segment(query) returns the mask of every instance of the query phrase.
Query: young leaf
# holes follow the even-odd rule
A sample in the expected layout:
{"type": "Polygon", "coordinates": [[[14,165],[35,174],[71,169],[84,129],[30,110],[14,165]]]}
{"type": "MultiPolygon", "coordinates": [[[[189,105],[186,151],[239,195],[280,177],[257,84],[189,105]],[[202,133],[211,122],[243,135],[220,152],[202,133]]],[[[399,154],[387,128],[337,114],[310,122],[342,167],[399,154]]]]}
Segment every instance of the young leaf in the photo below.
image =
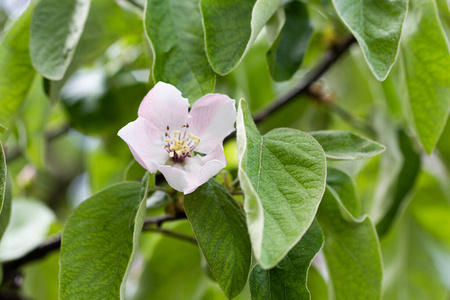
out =
{"type": "Polygon", "coordinates": [[[245,197],[244,207],[247,217],[247,221],[254,254],[262,268],[267,269],[275,266],[298,242],[312,223],[325,188],[326,165],[325,156],[322,149],[315,139],[308,134],[292,129],[275,129],[263,136],[260,135],[254,123],[245,100],[241,100],[239,105],[237,121],[237,131],[239,166],[239,176],[245,197]]]}
{"type": "Polygon", "coordinates": [[[277,81],[282,81],[290,79],[300,66],[302,62],[311,37],[313,33],[313,29],[308,14],[306,5],[296,0],[285,5],[285,22],[279,36],[271,47],[267,55],[267,59],[272,78],[277,81]]]}
{"type": "Polygon", "coordinates": [[[29,56],[29,29],[31,16],[35,1],[29,7],[15,22],[0,42],[0,122],[3,126],[10,127],[13,120],[16,116],[17,112],[25,98],[33,80],[35,74],[29,56]]]}
{"type": "Polygon", "coordinates": [[[277,9],[281,2],[280,0],[243,0],[239,1],[233,0],[218,1],[214,0],[201,0],[201,8],[206,41],[206,50],[209,61],[214,71],[220,75],[224,75],[232,71],[240,62],[244,55],[256,38],[261,29],[274,13],[277,9]]]}
{"type": "Polygon", "coordinates": [[[212,272],[217,280],[225,295],[229,299],[236,297],[242,290],[246,284],[251,262],[251,246],[244,214],[233,197],[229,194],[227,190],[214,179],[212,179],[200,187],[193,193],[186,195],[184,203],[186,214],[191,224],[199,244],[212,272]]]}
{"type": "Polygon", "coordinates": [[[145,203],[140,196],[141,184],[134,182],[123,182],[104,190],[81,203],[68,219],[63,231],[60,260],[60,299],[118,299],[123,297],[126,276],[134,256],[145,215],[145,203]]]}
{"type": "Polygon", "coordinates": [[[325,239],[324,252],[333,285],[336,300],[347,299],[359,299],[368,299],[379,300],[381,296],[382,270],[380,248],[375,229],[369,217],[366,216],[360,219],[355,219],[349,212],[351,204],[345,200],[347,193],[341,193],[336,188],[346,182],[351,184],[351,179],[347,174],[335,169],[329,169],[328,173],[334,175],[327,178],[327,187],[318,212],[318,219],[324,233],[325,239]]]}
{"type": "Polygon", "coordinates": [[[30,54],[33,65],[37,71],[45,77],[54,80],[58,80],[62,79],[71,61],[83,30],[89,12],[90,0],[41,0],[36,7],[31,21],[30,34],[30,54]]]}
{"type": "Polygon", "coordinates": [[[385,80],[391,68],[395,61],[399,47],[399,43],[406,14],[408,4],[408,0],[377,1],[351,0],[333,0],[334,5],[343,22],[347,25],[357,40],[361,48],[370,68],[377,79],[381,81],[385,80]]]}
{"type": "Polygon", "coordinates": [[[307,288],[307,275],[311,262],[323,245],[323,234],[316,220],[302,238],[290,251],[282,261],[275,267],[269,270],[265,270],[258,265],[253,270],[250,276],[249,282],[252,299],[256,300],[261,299],[274,299],[297,300],[310,299],[310,294],[307,288]]]}
{"type": "Polygon", "coordinates": [[[402,51],[405,63],[406,73],[406,83],[418,135],[426,151],[431,154],[443,130],[447,120],[450,101],[450,59],[449,47],[437,13],[437,9],[434,1],[428,0],[424,1],[412,1],[405,28],[404,38],[402,40],[402,51]]]}
{"type": "Polygon", "coordinates": [[[215,76],[209,64],[206,56],[205,45],[204,31],[203,31],[199,0],[192,1],[178,0],[146,0],[145,24],[146,32],[153,46],[154,56],[153,71],[152,75],[155,82],[161,81],[172,84],[180,90],[184,96],[194,101],[205,94],[210,93],[214,90],[215,82],[215,76]]]}
{"type": "Polygon", "coordinates": [[[385,146],[381,144],[358,135],[350,132],[331,130],[319,131],[310,133],[320,144],[324,150],[327,158],[337,160],[352,160],[370,158],[380,154],[385,150],[385,146]]]}

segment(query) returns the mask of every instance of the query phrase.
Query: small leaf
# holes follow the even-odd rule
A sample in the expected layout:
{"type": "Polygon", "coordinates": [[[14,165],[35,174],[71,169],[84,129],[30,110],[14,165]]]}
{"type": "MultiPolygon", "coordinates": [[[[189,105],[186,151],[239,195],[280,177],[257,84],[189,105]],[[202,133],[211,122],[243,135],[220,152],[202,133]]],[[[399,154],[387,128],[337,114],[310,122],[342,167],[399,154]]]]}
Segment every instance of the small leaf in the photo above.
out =
{"type": "Polygon", "coordinates": [[[122,299],[124,291],[125,280],[135,253],[145,214],[145,202],[140,197],[141,184],[134,182],[123,182],[104,190],[81,203],[69,218],[64,228],[62,239],[60,262],[60,299],[122,299]]]}
{"type": "Polygon", "coordinates": [[[154,60],[152,76],[155,82],[161,81],[172,84],[178,88],[184,96],[194,101],[205,94],[213,92],[215,84],[215,76],[208,62],[206,55],[204,34],[202,23],[199,0],[192,1],[178,0],[146,0],[145,28],[154,50],[154,60]]]}
{"type": "Polygon", "coordinates": [[[350,132],[330,130],[325,131],[318,131],[310,133],[320,144],[324,150],[327,158],[337,160],[352,160],[370,158],[380,154],[385,150],[385,146],[381,144],[358,135],[350,132]]]}
{"type": "Polygon", "coordinates": [[[313,33],[313,28],[309,18],[306,5],[296,0],[285,5],[285,20],[284,25],[277,40],[272,45],[267,54],[267,59],[272,78],[277,81],[282,81],[290,79],[298,69],[302,62],[311,37],[313,33]]]}
{"type": "Polygon", "coordinates": [[[3,126],[3,128],[11,126],[21,105],[24,100],[31,85],[35,74],[29,56],[29,29],[31,16],[34,6],[35,0],[28,8],[15,22],[0,42],[0,122],[3,126]]]}
{"type": "Polygon", "coordinates": [[[71,61],[83,30],[89,12],[90,0],[41,0],[36,7],[31,21],[30,34],[30,54],[33,65],[40,74],[47,78],[54,80],[58,80],[62,79],[71,61]]]}
{"type": "Polygon", "coordinates": [[[325,236],[324,252],[333,287],[336,300],[353,299],[368,299],[379,300],[381,296],[382,268],[379,242],[374,226],[368,216],[355,220],[348,210],[349,206],[345,198],[348,193],[341,193],[335,188],[345,182],[351,184],[351,179],[347,174],[335,169],[329,169],[328,172],[334,174],[330,179],[322,201],[317,216],[325,236]]]}
{"type": "Polygon", "coordinates": [[[408,16],[402,41],[402,50],[406,72],[406,83],[414,119],[415,126],[419,137],[426,151],[431,154],[443,130],[447,120],[450,101],[450,59],[450,55],[448,43],[438,17],[435,1],[427,0],[425,1],[412,1],[408,16]]]}
{"type": "Polygon", "coordinates": [[[311,226],[299,242],[290,251],[282,261],[275,267],[269,270],[265,270],[258,265],[253,270],[250,276],[249,283],[251,291],[252,300],[264,299],[310,300],[310,294],[307,288],[307,278],[308,270],[313,259],[323,245],[323,234],[317,222],[313,222],[311,226]]]}
{"type": "Polygon", "coordinates": [[[237,131],[239,166],[239,177],[245,197],[244,207],[247,217],[247,221],[254,254],[261,267],[265,269],[273,267],[297,244],[311,224],[323,194],[325,186],[326,166],[325,156],[321,147],[310,135],[297,130],[285,128],[273,130],[261,137],[254,123],[245,100],[240,100],[237,121],[237,131]]]}
{"type": "Polygon", "coordinates": [[[244,214],[233,197],[229,194],[227,190],[214,179],[212,179],[192,193],[185,196],[184,206],[188,217],[199,244],[212,272],[217,280],[225,295],[229,299],[236,297],[242,290],[246,284],[251,262],[251,247],[244,214]]]}
{"type": "Polygon", "coordinates": [[[333,0],[334,5],[343,22],[347,25],[357,40],[369,65],[370,68],[377,79],[381,81],[385,80],[395,61],[399,47],[399,43],[406,14],[408,4],[408,0],[375,1],[353,0],[333,0]]]}
{"type": "Polygon", "coordinates": [[[281,0],[243,0],[239,1],[233,0],[218,1],[214,0],[200,0],[205,33],[206,45],[206,50],[209,61],[214,71],[222,76],[232,71],[240,62],[245,54],[256,38],[262,28],[279,7],[281,0]]]}

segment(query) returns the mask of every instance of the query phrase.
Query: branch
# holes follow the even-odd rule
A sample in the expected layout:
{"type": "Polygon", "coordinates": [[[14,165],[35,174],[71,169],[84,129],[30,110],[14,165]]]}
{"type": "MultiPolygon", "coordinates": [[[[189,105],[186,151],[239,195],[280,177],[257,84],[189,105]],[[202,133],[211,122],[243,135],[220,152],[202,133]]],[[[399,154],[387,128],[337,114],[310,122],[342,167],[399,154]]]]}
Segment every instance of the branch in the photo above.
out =
{"type": "Polygon", "coordinates": [[[265,120],[269,115],[283,107],[292,101],[299,96],[303,94],[308,93],[310,88],[317,80],[321,78],[324,73],[337,61],[356,40],[352,35],[346,38],[340,43],[327,52],[321,62],[313,69],[308,73],[304,81],[300,85],[283,96],[274,102],[269,106],[255,115],[254,118],[255,123],[257,124],[265,120]]]}
{"type": "MultiPolygon", "coordinates": [[[[10,278],[13,278],[17,271],[22,265],[35,261],[44,257],[54,250],[60,249],[61,243],[61,236],[46,241],[39,246],[35,249],[24,256],[15,260],[10,261],[3,263],[3,283],[10,278]]],[[[149,231],[158,232],[195,243],[197,244],[197,242],[194,238],[163,229],[160,228],[164,222],[173,221],[187,218],[185,213],[180,213],[174,216],[167,215],[146,219],[143,226],[143,231],[149,231]],[[153,224],[159,226],[156,228],[152,228],[149,226],[153,224]]]]}

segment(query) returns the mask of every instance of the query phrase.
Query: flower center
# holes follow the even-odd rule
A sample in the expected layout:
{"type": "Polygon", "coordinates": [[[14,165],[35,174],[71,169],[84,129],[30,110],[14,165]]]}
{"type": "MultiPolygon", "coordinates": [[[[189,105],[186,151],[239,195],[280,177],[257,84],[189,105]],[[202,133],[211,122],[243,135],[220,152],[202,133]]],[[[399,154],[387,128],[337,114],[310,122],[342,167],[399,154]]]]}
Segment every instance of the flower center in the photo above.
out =
{"type": "Polygon", "coordinates": [[[165,142],[167,143],[164,147],[168,153],[171,159],[175,162],[181,162],[188,157],[191,157],[191,152],[198,146],[200,142],[200,138],[194,135],[188,131],[189,127],[189,123],[181,126],[180,130],[175,130],[169,133],[170,128],[167,125],[167,131],[165,134],[165,142]]]}

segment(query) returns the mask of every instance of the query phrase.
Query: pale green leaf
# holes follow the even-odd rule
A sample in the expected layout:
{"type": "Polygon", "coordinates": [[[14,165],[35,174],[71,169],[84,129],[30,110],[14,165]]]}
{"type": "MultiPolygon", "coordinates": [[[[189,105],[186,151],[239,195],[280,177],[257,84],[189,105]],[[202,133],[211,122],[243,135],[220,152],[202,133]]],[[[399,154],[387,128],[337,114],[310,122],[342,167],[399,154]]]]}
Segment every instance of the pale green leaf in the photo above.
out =
{"type": "Polygon", "coordinates": [[[199,0],[192,1],[178,0],[146,0],[145,24],[146,32],[151,42],[154,53],[154,59],[152,76],[155,82],[162,81],[174,85],[181,91],[183,95],[191,100],[191,104],[202,95],[213,92],[215,84],[215,76],[208,62],[205,49],[205,41],[199,0]]]}
{"type": "Polygon", "coordinates": [[[402,45],[402,50],[406,72],[406,82],[416,129],[423,146],[429,154],[432,152],[442,132],[447,120],[449,107],[450,97],[450,55],[447,41],[438,17],[436,5],[432,0],[411,1],[411,8],[408,13],[402,45]]]}
{"type": "Polygon", "coordinates": [[[125,182],[110,187],[82,202],[68,219],[63,231],[60,260],[60,299],[122,299],[124,291],[125,280],[134,256],[145,215],[145,201],[141,201],[141,185],[136,182],[125,182]]]}
{"type": "Polygon", "coordinates": [[[316,268],[312,266],[309,270],[308,273],[308,279],[307,283],[308,289],[311,295],[311,299],[318,300],[327,300],[329,299],[328,292],[328,288],[327,284],[322,276],[316,268]]]}
{"type": "Polygon", "coordinates": [[[325,131],[319,131],[310,133],[320,144],[324,150],[327,158],[338,160],[350,160],[370,158],[380,154],[385,150],[385,146],[381,144],[358,135],[350,132],[333,130],[329,130],[325,131]]]}
{"type": "Polygon", "coordinates": [[[216,179],[211,179],[192,193],[185,196],[184,205],[186,213],[207,262],[224,293],[230,299],[236,297],[242,290],[246,284],[251,262],[251,246],[244,214],[235,200],[222,185],[219,184],[216,179]]]}
{"type": "Polygon", "coordinates": [[[347,193],[338,190],[335,188],[345,182],[351,185],[351,178],[341,171],[329,169],[329,173],[334,174],[329,179],[327,188],[318,211],[318,219],[324,233],[325,239],[324,252],[335,295],[335,300],[357,299],[365,300],[370,299],[379,300],[381,296],[382,270],[381,258],[379,244],[375,229],[369,217],[365,217],[358,219],[353,218],[348,209],[351,205],[346,201],[347,193]]]}
{"type": "Polygon", "coordinates": [[[244,207],[246,214],[253,251],[257,260],[262,267],[266,269],[273,267],[296,245],[309,227],[313,220],[325,188],[326,165],[325,156],[322,149],[315,139],[308,134],[297,130],[285,128],[281,129],[276,129],[263,136],[260,135],[253,121],[245,100],[241,100],[239,105],[237,121],[237,130],[239,167],[239,177],[245,197],[244,207]]]}
{"type": "Polygon", "coordinates": [[[254,300],[265,299],[306,300],[310,300],[310,294],[307,288],[307,275],[311,262],[323,245],[323,234],[317,222],[313,222],[311,226],[302,238],[289,252],[283,260],[279,262],[277,266],[269,270],[265,270],[258,265],[253,270],[250,276],[249,282],[252,298],[254,300]]]}
{"type": "Polygon", "coordinates": [[[408,4],[408,0],[375,1],[353,0],[333,0],[334,5],[343,22],[347,25],[357,40],[369,65],[370,68],[378,80],[383,81],[387,76],[391,68],[395,61],[399,47],[400,38],[406,14],[408,4]]]}
{"type": "Polygon", "coordinates": [[[0,43],[0,123],[5,127],[9,128],[14,120],[21,105],[24,100],[31,85],[35,74],[29,56],[29,29],[31,16],[34,6],[33,2],[29,7],[15,22],[0,43]]]}
{"type": "Polygon", "coordinates": [[[37,71],[45,77],[54,80],[58,80],[62,79],[70,63],[85,25],[89,10],[90,0],[41,0],[36,7],[31,21],[30,34],[30,54],[33,65],[37,71]]]}
{"type": "Polygon", "coordinates": [[[238,65],[249,48],[253,43],[261,29],[275,12],[279,6],[281,2],[280,0],[243,0],[239,1],[233,0],[215,1],[217,0],[201,0],[201,8],[205,32],[206,48],[208,59],[214,71],[220,75],[224,75],[230,72],[238,65]]]}
{"type": "Polygon", "coordinates": [[[297,1],[292,1],[284,6],[285,12],[285,22],[279,36],[272,45],[267,54],[267,59],[272,78],[277,81],[282,81],[290,79],[298,69],[302,62],[311,37],[313,33],[313,28],[308,14],[307,5],[297,1]]]}
{"type": "Polygon", "coordinates": [[[7,261],[19,258],[31,251],[44,241],[47,237],[51,225],[55,219],[55,216],[52,210],[39,201],[35,200],[16,198],[15,197],[11,204],[11,213],[10,220],[0,244],[0,261],[7,261]]]}

